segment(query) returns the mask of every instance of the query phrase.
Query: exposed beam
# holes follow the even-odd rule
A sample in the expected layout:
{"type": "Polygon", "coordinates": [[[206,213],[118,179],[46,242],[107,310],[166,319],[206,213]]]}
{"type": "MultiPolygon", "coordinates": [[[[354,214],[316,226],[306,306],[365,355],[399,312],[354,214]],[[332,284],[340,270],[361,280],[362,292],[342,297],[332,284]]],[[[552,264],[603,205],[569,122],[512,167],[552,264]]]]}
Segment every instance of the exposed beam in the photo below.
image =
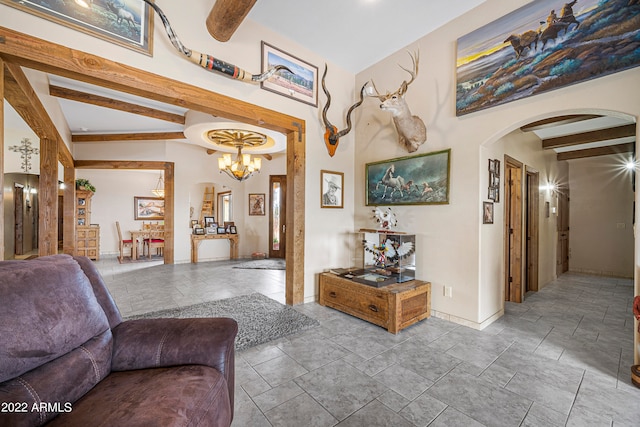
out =
{"type": "Polygon", "coordinates": [[[206,20],[206,26],[212,37],[219,41],[224,42],[228,41],[245,18],[256,2],[256,0],[216,0],[206,20]]]}
{"type": "MultiPolygon", "coordinates": [[[[293,123],[300,125],[300,133],[305,132],[305,124],[303,120],[220,94],[200,88],[190,84],[160,76],[81,51],[76,50],[0,26],[0,56],[8,62],[13,62],[23,66],[138,96],[236,121],[262,127],[286,134],[298,129],[293,123]]],[[[243,82],[234,81],[222,76],[211,74],[210,79],[215,80],[225,79],[226,84],[248,84],[243,82]]],[[[194,67],[193,73],[202,73],[207,71],[194,67]]]]}
{"type": "Polygon", "coordinates": [[[552,127],[574,123],[582,121],[594,119],[603,116],[597,115],[591,115],[582,114],[578,115],[564,115],[541,120],[530,123],[520,128],[523,132],[535,131],[552,127]]]}
{"type": "Polygon", "coordinates": [[[592,157],[615,154],[628,153],[633,153],[635,149],[635,143],[625,143],[616,145],[587,149],[558,153],[557,158],[558,161],[592,157]]]}
{"type": "Polygon", "coordinates": [[[133,160],[127,161],[99,160],[76,160],[75,165],[76,169],[122,169],[159,170],[164,170],[167,164],[173,162],[153,161],[141,161],[133,160]]]}
{"type": "Polygon", "coordinates": [[[546,139],[542,139],[542,149],[550,149],[575,145],[611,140],[628,137],[632,137],[636,135],[636,124],[632,123],[627,125],[581,133],[546,139]]]}
{"type": "Polygon", "coordinates": [[[175,114],[152,108],[142,106],[97,95],[57,86],[49,85],[49,91],[50,95],[55,97],[62,98],[94,105],[140,115],[179,124],[185,124],[185,119],[184,115],[175,114]]]}
{"type": "Polygon", "coordinates": [[[139,141],[162,140],[168,140],[185,139],[183,132],[150,132],[148,133],[134,133],[112,134],[78,134],[72,135],[72,142],[99,142],[122,141],[139,141]]]}

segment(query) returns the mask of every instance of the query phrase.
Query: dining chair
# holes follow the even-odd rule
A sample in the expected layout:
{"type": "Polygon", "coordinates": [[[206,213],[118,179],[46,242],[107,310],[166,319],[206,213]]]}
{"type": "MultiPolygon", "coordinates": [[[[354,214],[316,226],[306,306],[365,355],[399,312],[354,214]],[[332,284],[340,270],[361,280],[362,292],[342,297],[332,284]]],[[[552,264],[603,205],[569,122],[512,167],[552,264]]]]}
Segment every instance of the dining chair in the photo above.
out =
{"type": "Polygon", "coordinates": [[[122,236],[120,225],[118,221],[116,221],[116,226],[118,235],[119,249],[119,255],[118,259],[121,264],[123,262],[124,254],[124,249],[128,248],[130,251],[130,257],[134,256],[133,255],[133,239],[123,239],[122,236]]]}
{"type": "Polygon", "coordinates": [[[155,248],[158,253],[163,254],[164,244],[164,230],[151,229],[149,233],[149,237],[143,240],[143,257],[146,249],[148,258],[151,259],[151,249],[155,248]]]}

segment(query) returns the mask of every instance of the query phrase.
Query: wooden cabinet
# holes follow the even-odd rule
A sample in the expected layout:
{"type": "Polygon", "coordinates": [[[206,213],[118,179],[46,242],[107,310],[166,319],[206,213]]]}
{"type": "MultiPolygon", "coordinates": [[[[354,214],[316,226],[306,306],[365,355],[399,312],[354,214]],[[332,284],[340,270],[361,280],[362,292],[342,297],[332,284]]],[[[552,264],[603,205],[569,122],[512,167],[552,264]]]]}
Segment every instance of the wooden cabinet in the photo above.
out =
{"type": "Polygon", "coordinates": [[[417,280],[394,284],[378,288],[358,283],[331,273],[321,273],[319,281],[319,304],[330,307],[383,327],[392,333],[396,334],[401,330],[426,318],[430,317],[431,305],[431,283],[417,280]]]}
{"type": "Polygon", "coordinates": [[[100,231],[99,225],[91,225],[91,200],[94,193],[86,190],[76,190],[76,244],[76,255],[82,256],[86,256],[94,260],[99,260],[99,255],[100,231]]]}

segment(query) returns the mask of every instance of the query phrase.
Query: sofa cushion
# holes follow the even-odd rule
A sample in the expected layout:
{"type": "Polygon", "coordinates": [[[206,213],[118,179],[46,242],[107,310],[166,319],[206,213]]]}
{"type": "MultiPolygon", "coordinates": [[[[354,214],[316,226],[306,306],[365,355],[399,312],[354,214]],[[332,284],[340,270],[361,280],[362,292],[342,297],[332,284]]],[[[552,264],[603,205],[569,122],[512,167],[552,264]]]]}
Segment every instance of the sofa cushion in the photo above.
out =
{"type": "Polygon", "coordinates": [[[109,324],[104,312],[98,303],[88,279],[79,266],[69,255],[56,255],[27,261],[8,261],[0,262],[0,383],[18,376],[67,353],[109,329],[109,324]]]}
{"type": "Polygon", "coordinates": [[[57,416],[49,425],[66,427],[95,425],[112,426],[223,426],[230,425],[232,417],[226,381],[220,372],[212,368],[200,365],[186,365],[181,367],[151,369],[117,372],[112,373],[83,398],[73,404],[73,411],[57,416]]]}
{"type": "Polygon", "coordinates": [[[74,402],[91,390],[96,384],[108,375],[112,356],[112,339],[111,330],[107,330],[102,334],[93,338],[70,352],[24,374],[0,384],[0,402],[20,402],[22,412],[6,412],[0,413],[0,426],[20,427],[25,426],[39,426],[55,417],[58,413],[72,410],[74,402]]]}

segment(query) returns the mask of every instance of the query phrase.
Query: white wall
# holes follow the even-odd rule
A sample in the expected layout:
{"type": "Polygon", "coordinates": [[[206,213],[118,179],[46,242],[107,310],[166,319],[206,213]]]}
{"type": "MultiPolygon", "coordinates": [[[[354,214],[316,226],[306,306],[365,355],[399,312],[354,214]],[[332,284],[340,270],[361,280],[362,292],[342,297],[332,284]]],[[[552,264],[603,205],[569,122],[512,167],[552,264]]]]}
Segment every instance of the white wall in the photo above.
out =
{"type": "MultiPolygon", "coordinates": [[[[459,117],[455,116],[455,45],[458,38],[528,3],[524,0],[509,2],[488,0],[475,9],[406,47],[410,51],[419,49],[421,54],[420,73],[410,87],[406,97],[413,114],[420,116],[428,127],[428,140],[415,154],[451,148],[451,180],[450,205],[393,208],[399,216],[399,229],[418,234],[417,267],[418,278],[432,282],[432,309],[449,319],[480,328],[495,319],[503,304],[503,285],[500,271],[504,271],[502,241],[496,224],[491,228],[482,225],[481,206],[486,197],[486,159],[495,154],[490,146],[522,125],[540,119],[568,113],[622,112],[637,117],[640,113],[640,88],[637,84],[640,72],[637,68],[459,117]],[[443,298],[443,286],[453,286],[453,298],[443,298]],[[497,256],[483,254],[487,250],[495,252],[497,256]]],[[[356,120],[356,147],[355,170],[358,175],[355,191],[357,203],[355,211],[356,227],[371,226],[369,218],[370,207],[364,205],[364,169],[366,163],[408,155],[396,142],[396,136],[389,116],[378,108],[378,102],[372,99],[366,101],[356,120]]],[[[397,64],[410,65],[407,53],[403,49],[356,75],[356,88],[372,77],[380,91],[396,90],[407,75],[397,64]]],[[[541,262],[541,281],[554,276],[550,258],[541,262]]],[[[552,241],[549,223],[548,240],[552,241]]],[[[504,206],[499,203],[497,214],[504,206]]]]}
{"type": "Polygon", "coordinates": [[[572,271],[631,278],[633,277],[633,267],[634,241],[632,216],[634,196],[631,183],[631,173],[622,167],[627,156],[617,155],[579,159],[570,161],[570,252],[569,269],[572,271]]]}
{"type": "MultiPolygon", "coordinates": [[[[315,300],[316,275],[328,267],[344,264],[345,249],[348,245],[345,232],[353,230],[353,166],[354,140],[353,133],[341,138],[340,145],[333,159],[328,155],[323,139],[324,130],[320,118],[320,111],[325,100],[323,92],[319,94],[319,109],[259,88],[259,86],[233,80],[207,71],[190,62],[175,50],[169,41],[159,20],[155,19],[153,57],[147,56],[33,16],[4,5],[0,5],[3,26],[76,49],[95,54],[124,64],[168,77],[303,119],[306,125],[305,258],[305,301],[315,300]],[[345,209],[320,209],[319,196],[320,186],[319,177],[321,169],[345,171],[345,209]]],[[[263,40],[293,55],[318,66],[321,72],[326,61],[329,68],[327,84],[332,94],[332,103],[329,118],[339,129],[344,126],[344,113],[357,97],[354,91],[354,75],[292,41],[246,19],[228,43],[218,42],[208,34],[205,22],[211,7],[210,2],[190,2],[187,9],[182,2],[166,2],[161,6],[185,46],[235,64],[252,73],[260,72],[261,54],[260,42],[263,40]]],[[[113,159],[117,149],[100,154],[91,150],[99,144],[94,144],[92,148],[74,149],[73,154],[78,159],[113,159]]],[[[171,149],[154,151],[158,148],[141,143],[150,152],[126,159],[133,160],[151,157],[156,160],[174,160],[171,156],[176,153],[171,149]]],[[[176,217],[176,251],[189,237],[181,231],[181,219],[176,217]]],[[[176,201],[176,212],[189,201],[185,196],[176,201]]],[[[40,98],[47,98],[46,91],[37,91],[40,98]]],[[[184,255],[176,254],[176,261],[186,259],[184,255]]]]}

